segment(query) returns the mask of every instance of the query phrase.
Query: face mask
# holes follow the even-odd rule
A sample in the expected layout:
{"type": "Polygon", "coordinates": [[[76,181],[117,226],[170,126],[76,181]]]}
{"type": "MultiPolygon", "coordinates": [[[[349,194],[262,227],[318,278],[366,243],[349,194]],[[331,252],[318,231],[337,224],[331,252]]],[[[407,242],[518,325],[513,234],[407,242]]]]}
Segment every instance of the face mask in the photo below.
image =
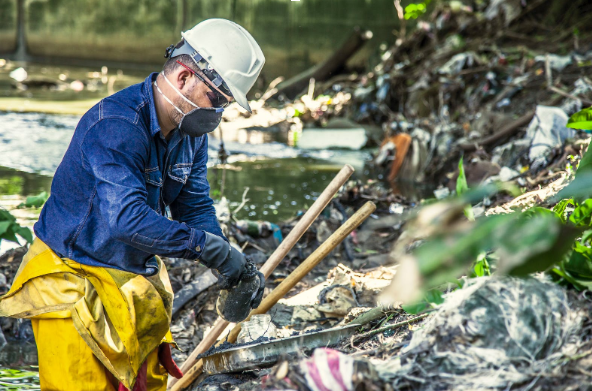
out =
{"type": "Polygon", "coordinates": [[[163,76],[166,81],[178,94],[183,99],[195,108],[186,114],[181,110],[167,97],[162,93],[155,80],[154,84],[158,90],[168,103],[172,105],[182,116],[180,121],[178,127],[182,134],[186,134],[192,137],[200,137],[215,130],[221,121],[223,108],[202,108],[198,106],[185,97],[168,79],[163,73],[163,76]]]}

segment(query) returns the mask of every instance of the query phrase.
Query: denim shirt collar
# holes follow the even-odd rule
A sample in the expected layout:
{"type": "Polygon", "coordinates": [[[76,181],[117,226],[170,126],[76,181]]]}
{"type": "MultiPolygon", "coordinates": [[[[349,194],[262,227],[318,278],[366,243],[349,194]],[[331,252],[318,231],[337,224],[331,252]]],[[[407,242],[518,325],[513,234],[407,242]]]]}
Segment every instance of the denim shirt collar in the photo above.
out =
{"type": "Polygon", "coordinates": [[[144,93],[147,100],[149,106],[150,118],[150,133],[153,138],[161,129],[159,125],[154,99],[152,85],[159,73],[155,72],[149,75],[145,80],[144,85],[144,93]]]}

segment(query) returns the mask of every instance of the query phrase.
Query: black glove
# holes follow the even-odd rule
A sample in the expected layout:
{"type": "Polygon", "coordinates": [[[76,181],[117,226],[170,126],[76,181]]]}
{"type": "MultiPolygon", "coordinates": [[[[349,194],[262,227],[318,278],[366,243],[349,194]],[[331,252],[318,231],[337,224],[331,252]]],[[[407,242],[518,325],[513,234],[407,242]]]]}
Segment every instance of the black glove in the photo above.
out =
{"type": "Polygon", "coordinates": [[[219,289],[229,289],[235,286],[239,283],[241,277],[245,270],[246,260],[245,256],[239,251],[234,248],[221,237],[205,232],[206,238],[204,248],[200,256],[199,260],[206,266],[217,271],[219,289]]]}
{"type": "Polygon", "coordinates": [[[252,300],[251,301],[250,308],[253,309],[257,308],[261,302],[263,297],[265,285],[265,279],[264,274],[257,270],[256,272],[259,279],[259,287],[255,294],[254,295],[252,300]]]}

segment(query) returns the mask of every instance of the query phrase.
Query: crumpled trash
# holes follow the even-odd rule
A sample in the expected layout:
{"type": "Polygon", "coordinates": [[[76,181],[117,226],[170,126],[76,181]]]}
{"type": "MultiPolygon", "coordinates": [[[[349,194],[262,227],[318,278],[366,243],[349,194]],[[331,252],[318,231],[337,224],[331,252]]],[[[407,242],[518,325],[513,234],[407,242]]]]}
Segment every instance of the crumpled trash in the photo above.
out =
{"type": "Polygon", "coordinates": [[[519,16],[522,11],[522,0],[492,0],[489,5],[485,10],[484,15],[488,20],[492,20],[503,14],[504,18],[504,22],[507,27],[514,19],[515,19],[519,16]]]}
{"type": "Polygon", "coordinates": [[[353,391],[354,387],[353,381],[354,373],[354,359],[335,350],[327,348],[317,348],[309,359],[302,360],[299,365],[301,373],[303,373],[308,386],[313,391],[353,391]]]}
{"type": "Polygon", "coordinates": [[[479,64],[480,62],[477,56],[474,52],[467,52],[463,53],[460,53],[454,56],[440,68],[438,69],[438,73],[451,76],[460,73],[463,69],[472,67],[479,64]]]}
{"type": "MultiPolygon", "coordinates": [[[[574,89],[570,93],[572,96],[577,97],[589,95],[592,91],[592,85],[588,83],[585,79],[581,78],[574,83],[574,89]]],[[[581,99],[575,99],[567,98],[560,107],[568,116],[570,116],[579,111],[582,110],[583,106],[581,99]]]]}
{"type": "Polygon", "coordinates": [[[28,76],[27,72],[24,68],[20,67],[20,68],[15,69],[9,73],[9,77],[13,79],[18,82],[22,82],[26,80],[28,76]]]}
{"type": "Polygon", "coordinates": [[[435,199],[441,200],[449,196],[450,195],[450,191],[447,187],[443,187],[433,191],[434,195],[437,198],[435,199]]]}
{"type": "Polygon", "coordinates": [[[527,279],[483,277],[468,281],[463,288],[448,294],[446,300],[435,315],[422,327],[415,332],[409,345],[403,349],[400,359],[403,364],[399,370],[395,365],[388,375],[395,390],[399,382],[414,382],[423,384],[425,378],[445,389],[463,390],[508,389],[518,383],[526,384],[548,373],[559,373],[561,369],[578,350],[583,314],[570,309],[566,291],[551,281],[534,278],[527,279]]]}
{"type": "Polygon", "coordinates": [[[324,317],[323,316],[322,313],[315,308],[310,306],[302,305],[294,306],[291,322],[293,324],[298,324],[302,322],[317,322],[324,317]]]}
{"type": "MultiPolygon", "coordinates": [[[[560,56],[555,54],[548,54],[549,62],[551,69],[560,72],[569,65],[572,64],[573,60],[571,55],[564,56],[560,56]]],[[[535,62],[541,62],[545,63],[548,55],[540,55],[535,57],[535,62]]]]}
{"type": "Polygon", "coordinates": [[[359,305],[358,304],[353,289],[348,286],[340,285],[332,285],[322,290],[319,295],[319,299],[320,305],[317,306],[317,310],[324,313],[326,317],[343,317],[347,315],[351,309],[359,305]]]}
{"type": "Polygon", "coordinates": [[[256,315],[253,315],[250,320],[242,323],[241,330],[237,338],[237,343],[247,343],[255,341],[262,337],[275,338],[277,334],[276,326],[271,321],[271,315],[267,314],[260,314],[256,315]]]}
{"type": "Polygon", "coordinates": [[[240,220],[236,222],[236,227],[243,233],[255,238],[264,237],[262,238],[268,237],[273,234],[273,236],[276,240],[279,245],[283,239],[280,227],[276,224],[269,222],[263,221],[240,220]]]}
{"type": "Polygon", "coordinates": [[[535,115],[528,128],[525,138],[531,140],[531,145],[529,153],[529,158],[532,163],[532,168],[535,169],[548,165],[547,158],[552,149],[560,147],[564,144],[565,140],[575,136],[575,130],[566,127],[568,121],[568,117],[564,111],[559,108],[539,105],[536,109],[535,115]]]}

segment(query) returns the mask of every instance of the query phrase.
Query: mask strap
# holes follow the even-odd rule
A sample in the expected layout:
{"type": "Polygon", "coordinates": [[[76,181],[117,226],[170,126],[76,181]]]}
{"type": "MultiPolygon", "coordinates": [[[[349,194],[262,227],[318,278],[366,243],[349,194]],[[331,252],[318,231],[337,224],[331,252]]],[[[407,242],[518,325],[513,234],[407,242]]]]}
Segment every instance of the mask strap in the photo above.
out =
{"type": "Polygon", "coordinates": [[[196,108],[200,108],[196,104],[192,102],[183,95],[169,80],[163,72],[162,74],[163,76],[166,81],[181,97],[183,99],[188,103],[194,107],[196,108]]]}
{"type": "Polygon", "coordinates": [[[169,98],[161,91],[157,84],[156,80],[155,79],[154,84],[155,86],[159,92],[169,104],[171,104],[180,114],[185,115],[169,98]]]}

